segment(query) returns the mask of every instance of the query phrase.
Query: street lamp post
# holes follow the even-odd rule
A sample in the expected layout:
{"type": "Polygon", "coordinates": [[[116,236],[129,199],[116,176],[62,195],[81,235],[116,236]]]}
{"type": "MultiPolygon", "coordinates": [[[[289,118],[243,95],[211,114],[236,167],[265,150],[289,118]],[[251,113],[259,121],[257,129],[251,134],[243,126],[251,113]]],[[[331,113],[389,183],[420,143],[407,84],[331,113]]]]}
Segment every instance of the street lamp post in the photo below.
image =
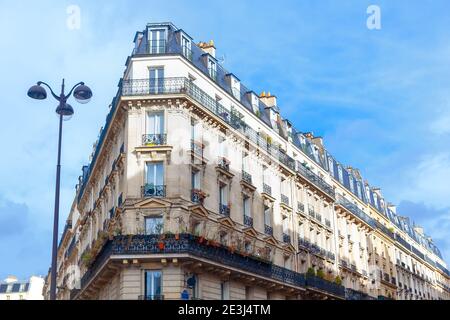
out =
{"type": "Polygon", "coordinates": [[[70,118],[74,112],[73,108],[67,103],[67,99],[73,94],[75,99],[80,103],[87,103],[92,96],[92,92],[90,88],[85,85],[84,82],[80,82],[73,86],[67,95],[65,95],[65,83],[63,78],[61,88],[61,92],[59,96],[54,93],[52,89],[47,83],[40,81],[29,89],[27,94],[30,98],[42,100],[47,98],[47,93],[45,89],[42,85],[45,85],[50,91],[52,95],[59,103],[56,112],[59,116],[58,154],[57,155],[56,181],[55,192],[54,217],[53,231],[52,254],[50,292],[50,300],[56,300],[56,288],[57,266],[58,233],[59,208],[60,188],[61,150],[63,118],[70,118]]]}

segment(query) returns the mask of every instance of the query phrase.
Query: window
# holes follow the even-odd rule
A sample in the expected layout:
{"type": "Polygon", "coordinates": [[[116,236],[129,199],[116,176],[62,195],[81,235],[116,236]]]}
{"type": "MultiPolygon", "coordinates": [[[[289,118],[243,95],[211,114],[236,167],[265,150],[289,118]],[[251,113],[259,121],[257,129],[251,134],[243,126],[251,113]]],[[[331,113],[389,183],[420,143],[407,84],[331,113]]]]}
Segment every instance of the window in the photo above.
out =
{"type": "Polygon", "coordinates": [[[338,174],[339,182],[342,183],[343,183],[343,173],[341,165],[338,165],[338,174]]]}
{"type": "Polygon", "coordinates": [[[224,205],[224,206],[228,205],[227,194],[227,185],[223,184],[221,184],[219,188],[219,202],[221,206],[224,205]]]}
{"type": "Polygon", "coordinates": [[[144,197],[155,197],[160,196],[165,197],[164,172],[164,167],[163,162],[146,162],[146,183],[144,189],[144,197]]]}
{"type": "Polygon", "coordinates": [[[161,271],[151,270],[146,270],[145,273],[145,300],[158,300],[162,299],[161,293],[162,285],[162,275],[161,271]]]}
{"type": "Polygon", "coordinates": [[[146,130],[147,134],[145,137],[145,144],[149,143],[159,145],[165,144],[164,127],[164,112],[153,112],[147,114],[147,119],[146,130]]]}
{"type": "Polygon", "coordinates": [[[152,54],[156,54],[165,53],[166,51],[166,30],[164,29],[154,29],[149,31],[149,52],[152,54]]]}
{"type": "Polygon", "coordinates": [[[215,80],[217,79],[217,72],[215,60],[214,62],[210,57],[208,60],[208,72],[210,77],[215,80]]]}
{"type": "Polygon", "coordinates": [[[163,230],[163,219],[160,215],[155,217],[146,217],[145,220],[145,234],[149,235],[156,234],[162,234],[163,230]]]}
{"type": "Polygon", "coordinates": [[[191,42],[188,38],[182,35],[181,38],[182,53],[188,60],[192,60],[191,42]]]}
{"type": "Polygon", "coordinates": [[[164,92],[164,68],[162,67],[152,67],[148,69],[150,74],[149,81],[149,86],[150,93],[155,94],[164,92]]]}
{"type": "Polygon", "coordinates": [[[353,193],[355,192],[354,187],[354,179],[350,174],[349,179],[349,183],[351,192],[353,193]]]}
{"type": "Polygon", "coordinates": [[[197,189],[197,190],[201,189],[200,171],[194,170],[192,170],[192,189],[197,189]]]}
{"type": "Polygon", "coordinates": [[[252,108],[254,113],[259,113],[259,100],[258,96],[254,93],[252,93],[251,96],[251,102],[252,108]]]}
{"type": "Polygon", "coordinates": [[[244,196],[243,201],[244,216],[249,217],[253,216],[252,215],[251,212],[251,201],[250,197],[244,196]]]}
{"type": "Polygon", "coordinates": [[[284,216],[282,221],[282,225],[283,233],[284,234],[288,235],[289,233],[289,229],[288,224],[289,226],[289,220],[287,216],[284,216]]]}
{"type": "Polygon", "coordinates": [[[230,299],[229,292],[229,282],[227,281],[221,283],[221,300],[228,300],[230,299]]]}
{"type": "Polygon", "coordinates": [[[231,87],[233,96],[237,99],[240,100],[240,84],[239,80],[232,76],[231,77],[231,87]]]}
{"type": "Polygon", "coordinates": [[[226,144],[226,139],[224,137],[220,136],[219,136],[218,140],[219,146],[219,157],[227,158],[227,154],[228,152],[226,144]]]}
{"type": "Polygon", "coordinates": [[[328,162],[329,170],[332,176],[334,176],[334,166],[333,159],[330,157],[328,157],[328,162]]]}
{"type": "Polygon", "coordinates": [[[264,206],[264,221],[265,225],[270,226],[272,225],[271,212],[271,208],[268,206],[264,206]]]}
{"type": "Polygon", "coordinates": [[[357,194],[359,198],[362,198],[361,183],[359,182],[357,182],[357,194]]]}

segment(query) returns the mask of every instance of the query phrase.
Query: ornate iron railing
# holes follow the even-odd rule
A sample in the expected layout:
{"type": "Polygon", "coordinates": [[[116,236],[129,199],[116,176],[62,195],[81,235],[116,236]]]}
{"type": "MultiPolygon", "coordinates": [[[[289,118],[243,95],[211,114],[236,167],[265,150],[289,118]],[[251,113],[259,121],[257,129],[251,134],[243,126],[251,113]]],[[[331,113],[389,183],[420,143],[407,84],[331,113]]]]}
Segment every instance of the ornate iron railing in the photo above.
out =
{"type": "Polygon", "coordinates": [[[244,216],[244,225],[249,227],[253,227],[253,218],[249,216],[245,215],[244,216]]]}
{"type": "Polygon", "coordinates": [[[297,210],[300,212],[304,213],[305,209],[305,207],[303,203],[299,202],[297,204],[297,210]]]}
{"type": "Polygon", "coordinates": [[[271,186],[267,185],[268,184],[263,183],[263,193],[265,193],[271,196],[272,195],[272,191],[271,186]]]}
{"type": "Polygon", "coordinates": [[[375,220],[374,220],[368,215],[354,204],[349,201],[340,195],[338,195],[336,201],[337,203],[345,208],[354,215],[361,220],[373,228],[375,228],[375,220]]]}
{"type": "Polygon", "coordinates": [[[336,296],[343,297],[345,297],[345,288],[341,285],[334,283],[318,277],[310,275],[306,275],[306,286],[330,293],[336,296]]]}
{"type": "Polygon", "coordinates": [[[165,185],[161,185],[145,184],[142,188],[141,193],[142,191],[142,197],[165,197],[166,195],[166,187],[165,185]]]}
{"type": "Polygon", "coordinates": [[[286,243],[291,243],[291,236],[289,234],[283,233],[283,242],[286,243]]]}
{"type": "Polygon", "coordinates": [[[203,154],[204,148],[203,144],[197,142],[193,140],[191,140],[191,150],[193,153],[201,158],[203,158],[203,154]]]}
{"type": "Polygon", "coordinates": [[[265,234],[270,235],[272,236],[273,234],[273,228],[271,226],[267,225],[265,225],[264,231],[265,229],[265,234]]]}
{"type": "Polygon", "coordinates": [[[219,207],[219,211],[221,215],[228,217],[230,216],[230,209],[229,205],[224,204],[220,204],[219,207]]]}
{"type": "Polygon", "coordinates": [[[308,168],[307,168],[302,164],[301,163],[297,165],[297,173],[308,180],[310,182],[321,190],[323,191],[332,198],[335,198],[335,192],[332,186],[327,183],[320,177],[313,172],[308,168]]]}
{"type": "Polygon", "coordinates": [[[243,170],[242,173],[242,180],[251,185],[252,183],[252,176],[247,172],[243,170]]]}
{"type": "Polygon", "coordinates": [[[165,134],[144,134],[142,137],[142,144],[145,145],[165,145],[167,142],[167,135],[165,134]]]}
{"type": "Polygon", "coordinates": [[[218,162],[218,167],[219,167],[224,170],[226,171],[230,171],[230,165],[229,161],[225,158],[223,157],[219,157],[218,162]]]}

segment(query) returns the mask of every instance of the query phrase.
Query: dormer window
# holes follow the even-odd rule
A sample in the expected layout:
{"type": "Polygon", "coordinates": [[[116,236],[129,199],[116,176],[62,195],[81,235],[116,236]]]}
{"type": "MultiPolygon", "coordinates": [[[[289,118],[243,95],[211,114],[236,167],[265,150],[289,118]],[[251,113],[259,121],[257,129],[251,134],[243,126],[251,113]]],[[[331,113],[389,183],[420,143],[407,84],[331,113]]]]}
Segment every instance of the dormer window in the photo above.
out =
{"type": "Polygon", "coordinates": [[[191,41],[188,37],[183,34],[181,34],[181,42],[182,52],[183,56],[187,58],[188,60],[192,61],[192,54],[191,45],[191,41]]]}
{"type": "Polygon", "coordinates": [[[148,33],[149,53],[153,54],[157,54],[166,53],[166,33],[167,35],[166,29],[154,28],[156,29],[150,29],[148,33]]]}
{"type": "Polygon", "coordinates": [[[362,198],[361,185],[358,181],[357,183],[357,194],[359,198],[362,198]]]}
{"type": "Polygon", "coordinates": [[[329,171],[330,172],[333,177],[334,175],[334,166],[333,159],[330,157],[328,157],[328,161],[329,171]]]}
{"type": "Polygon", "coordinates": [[[343,173],[341,165],[338,165],[338,177],[340,182],[343,183],[343,173]]]}
{"type": "Polygon", "coordinates": [[[236,99],[240,100],[240,81],[234,76],[233,75],[229,75],[230,77],[230,82],[231,90],[233,95],[236,99]]]}
{"type": "Polygon", "coordinates": [[[259,98],[255,93],[251,93],[251,101],[252,109],[255,114],[259,113],[259,98]]]}
{"type": "Polygon", "coordinates": [[[217,66],[215,61],[210,57],[208,57],[208,63],[207,61],[208,67],[208,73],[210,77],[214,80],[217,80],[217,66]]]}

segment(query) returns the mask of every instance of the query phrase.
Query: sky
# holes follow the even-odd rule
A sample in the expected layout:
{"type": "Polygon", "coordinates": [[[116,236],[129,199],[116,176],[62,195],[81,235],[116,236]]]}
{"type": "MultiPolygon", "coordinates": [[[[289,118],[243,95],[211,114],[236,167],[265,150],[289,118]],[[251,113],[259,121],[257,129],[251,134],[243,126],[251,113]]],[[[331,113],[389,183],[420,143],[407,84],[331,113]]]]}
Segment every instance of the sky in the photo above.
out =
{"type": "Polygon", "coordinates": [[[2,122],[0,133],[4,152],[0,158],[0,280],[11,274],[24,278],[33,275],[46,275],[50,265],[58,123],[55,100],[35,101],[26,96],[27,89],[38,80],[46,81],[57,91],[64,76],[68,87],[82,80],[92,88],[94,95],[90,103],[81,105],[70,99],[75,111],[72,120],[64,122],[62,166],[60,234],[70,209],[82,165],[86,164],[124,70],[125,61],[132,49],[135,32],[143,30],[148,22],[172,22],[192,36],[196,42],[213,40],[225,68],[237,75],[246,86],[256,92],[269,91],[277,96],[282,115],[290,120],[298,130],[322,136],[328,150],[342,163],[359,169],[372,186],[381,187],[385,199],[398,205],[397,213],[411,217],[432,236],[446,259],[450,262],[450,147],[450,43],[448,39],[450,2],[446,1],[410,1],[353,0],[339,1],[227,1],[225,5],[218,1],[18,1],[0,0],[0,34],[1,66],[0,89],[2,122]],[[381,30],[367,29],[368,5],[378,5],[381,13],[381,30]],[[80,28],[70,27],[68,9],[71,4],[80,8],[80,28]]]}

